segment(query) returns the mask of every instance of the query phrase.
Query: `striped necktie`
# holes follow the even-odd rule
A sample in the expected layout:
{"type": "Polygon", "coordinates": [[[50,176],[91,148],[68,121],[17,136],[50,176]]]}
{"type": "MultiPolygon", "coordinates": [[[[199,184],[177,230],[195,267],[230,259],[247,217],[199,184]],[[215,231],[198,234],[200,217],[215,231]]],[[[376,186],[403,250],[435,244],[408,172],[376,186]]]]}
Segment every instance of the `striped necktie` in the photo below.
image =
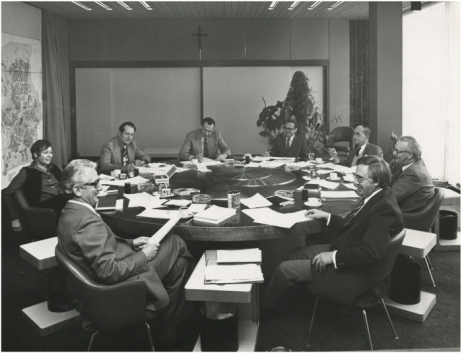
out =
{"type": "Polygon", "coordinates": [[[208,141],[208,138],[204,138],[204,151],[203,156],[207,158],[209,157],[208,141]]]}
{"type": "Polygon", "coordinates": [[[128,164],[128,159],[129,161],[128,155],[127,146],[123,146],[122,155],[122,165],[125,166],[128,164]]]}
{"type": "Polygon", "coordinates": [[[286,150],[288,150],[290,147],[290,137],[287,138],[286,146],[286,150]]]}
{"type": "Polygon", "coordinates": [[[343,224],[343,226],[346,226],[360,210],[364,205],[364,199],[361,199],[361,200],[357,205],[345,218],[343,224]]]}

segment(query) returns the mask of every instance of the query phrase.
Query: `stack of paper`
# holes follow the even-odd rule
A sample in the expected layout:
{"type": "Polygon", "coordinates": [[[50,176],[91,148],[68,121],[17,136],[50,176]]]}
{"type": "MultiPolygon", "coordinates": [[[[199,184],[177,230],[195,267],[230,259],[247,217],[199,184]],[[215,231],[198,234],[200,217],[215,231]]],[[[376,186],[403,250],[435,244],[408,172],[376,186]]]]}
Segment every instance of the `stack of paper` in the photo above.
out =
{"type": "Polygon", "coordinates": [[[166,200],[155,197],[145,192],[141,193],[133,194],[124,194],[124,197],[130,200],[128,207],[130,208],[135,207],[143,207],[147,209],[157,208],[164,207],[163,204],[166,200]]]}
{"type": "Polygon", "coordinates": [[[142,177],[138,176],[133,178],[120,180],[100,180],[100,184],[102,185],[106,185],[123,186],[128,182],[132,184],[138,184],[143,183],[148,181],[149,180],[142,177]]]}
{"type": "Polygon", "coordinates": [[[188,209],[188,213],[194,213],[192,214],[198,213],[205,210],[205,208],[209,205],[205,204],[191,204],[189,208],[188,209]]]}
{"type": "Polygon", "coordinates": [[[217,224],[231,217],[236,213],[236,209],[230,208],[225,208],[214,205],[209,208],[205,210],[194,215],[194,220],[200,222],[210,223],[217,224]]]}
{"type": "Polygon", "coordinates": [[[256,193],[255,195],[249,198],[243,199],[240,200],[240,202],[249,208],[267,207],[272,205],[273,204],[260,194],[256,193]]]}
{"type": "Polygon", "coordinates": [[[247,209],[242,211],[250,217],[254,219],[254,222],[264,224],[286,228],[291,228],[295,223],[302,222],[313,219],[305,216],[306,211],[304,210],[296,212],[283,214],[275,211],[268,208],[258,208],[256,209],[247,209]]]}
{"type": "Polygon", "coordinates": [[[250,249],[226,250],[217,250],[217,255],[216,262],[220,264],[229,263],[227,264],[236,263],[262,263],[262,253],[260,249],[256,248],[250,249]]]}
{"type": "Polygon", "coordinates": [[[171,200],[165,203],[165,205],[170,206],[185,207],[190,205],[192,201],[190,200],[186,200],[180,199],[182,200],[171,200]]]}
{"type": "Polygon", "coordinates": [[[321,198],[324,199],[330,200],[337,199],[356,199],[360,197],[353,191],[321,191],[321,198]]]}
{"type": "Polygon", "coordinates": [[[204,157],[201,163],[205,165],[206,166],[221,165],[222,163],[222,162],[215,160],[210,159],[206,157],[204,157]]]}
{"type": "Polygon", "coordinates": [[[282,166],[287,162],[281,161],[265,161],[260,163],[260,167],[269,168],[277,168],[282,166]]]}
{"type": "Polygon", "coordinates": [[[219,284],[242,283],[263,283],[264,280],[260,265],[254,264],[225,265],[219,265],[213,260],[209,260],[205,270],[205,284],[219,284]]]}
{"type": "Polygon", "coordinates": [[[260,162],[269,160],[271,160],[269,159],[273,157],[254,156],[256,157],[253,157],[252,161],[255,162],[260,162]]]}

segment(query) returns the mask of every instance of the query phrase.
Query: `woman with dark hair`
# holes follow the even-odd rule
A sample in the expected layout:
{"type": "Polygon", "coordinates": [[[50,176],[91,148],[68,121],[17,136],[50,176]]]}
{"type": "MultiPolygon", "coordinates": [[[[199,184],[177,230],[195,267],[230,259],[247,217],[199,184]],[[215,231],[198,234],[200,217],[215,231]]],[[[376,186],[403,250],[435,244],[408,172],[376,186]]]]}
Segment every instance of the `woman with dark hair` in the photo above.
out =
{"type": "Polygon", "coordinates": [[[2,199],[8,213],[12,221],[12,229],[17,232],[23,230],[19,218],[19,209],[13,195],[16,190],[22,187],[24,188],[26,197],[30,206],[41,208],[51,208],[56,212],[58,217],[66,202],[59,185],[59,181],[61,177],[61,170],[51,162],[53,155],[52,147],[50,142],[46,140],[38,140],[32,144],[30,149],[33,161],[29,166],[23,167],[10,183],[8,187],[2,190],[2,199]]]}

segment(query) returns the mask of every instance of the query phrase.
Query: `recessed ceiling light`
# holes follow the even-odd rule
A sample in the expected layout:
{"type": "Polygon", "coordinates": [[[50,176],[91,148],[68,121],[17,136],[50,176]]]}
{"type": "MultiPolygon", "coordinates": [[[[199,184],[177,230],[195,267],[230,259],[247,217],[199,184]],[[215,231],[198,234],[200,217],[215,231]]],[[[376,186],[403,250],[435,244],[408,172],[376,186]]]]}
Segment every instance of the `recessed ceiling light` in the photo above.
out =
{"type": "Polygon", "coordinates": [[[337,2],[329,7],[329,8],[326,9],[328,10],[332,10],[340,5],[343,1],[339,1],[337,2]]]}
{"type": "Polygon", "coordinates": [[[270,5],[268,9],[269,10],[273,10],[278,2],[279,1],[273,1],[270,5]]]}
{"type": "Polygon", "coordinates": [[[72,1],[73,3],[77,5],[86,10],[92,10],[92,9],[84,5],[77,1],[72,1]]]}
{"type": "Polygon", "coordinates": [[[138,1],[148,10],[154,10],[144,1],[138,1]]]}
{"type": "Polygon", "coordinates": [[[111,10],[113,9],[109,7],[100,1],[95,1],[96,3],[102,7],[107,10],[111,10]]]}
{"type": "Polygon", "coordinates": [[[130,7],[122,1],[116,1],[127,10],[132,10],[132,8],[130,7]]]}
{"type": "Polygon", "coordinates": [[[321,3],[321,1],[317,1],[311,5],[308,9],[308,10],[312,10],[316,7],[321,3]]]}
{"type": "Polygon", "coordinates": [[[300,2],[301,1],[294,1],[290,7],[289,6],[288,10],[293,10],[300,2]]]}

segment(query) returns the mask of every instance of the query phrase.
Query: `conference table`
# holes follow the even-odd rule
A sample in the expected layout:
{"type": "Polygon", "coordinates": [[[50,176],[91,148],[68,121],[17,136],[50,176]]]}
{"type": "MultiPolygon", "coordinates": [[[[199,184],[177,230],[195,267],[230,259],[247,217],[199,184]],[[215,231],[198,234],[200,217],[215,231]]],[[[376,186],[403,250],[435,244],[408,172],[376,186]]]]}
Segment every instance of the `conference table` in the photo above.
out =
{"type": "MultiPolygon", "coordinates": [[[[220,249],[259,247],[263,253],[263,263],[262,268],[265,276],[272,274],[279,263],[286,259],[295,248],[305,245],[306,236],[313,235],[322,231],[322,221],[312,219],[304,222],[297,223],[289,229],[256,223],[241,210],[247,208],[241,202],[241,207],[233,217],[227,219],[219,224],[199,223],[192,219],[182,220],[172,229],[172,233],[177,234],[185,240],[193,255],[198,259],[206,249],[220,249]]],[[[211,203],[223,207],[227,207],[227,193],[231,190],[239,190],[241,200],[250,197],[257,193],[265,197],[272,196],[278,190],[293,190],[294,203],[282,207],[274,206],[270,208],[281,213],[291,213],[307,208],[302,199],[301,191],[294,191],[305,183],[301,171],[292,171],[284,168],[240,167],[233,165],[208,166],[211,171],[206,173],[193,169],[173,174],[169,180],[171,190],[182,188],[192,188],[199,189],[201,193],[208,194],[212,197],[211,203]]],[[[166,220],[141,217],[137,216],[145,209],[137,207],[133,208],[128,208],[128,201],[125,197],[122,211],[100,211],[101,217],[117,235],[134,237],[141,236],[151,236],[166,223],[166,220]]],[[[319,209],[335,214],[340,214],[348,212],[354,208],[358,200],[344,200],[338,201],[324,201],[319,209]]],[[[349,190],[344,186],[339,184],[343,181],[340,177],[338,190],[349,190]]],[[[123,197],[123,188],[119,187],[118,199],[123,197]]],[[[321,163],[317,168],[323,168],[321,163]]],[[[174,199],[181,199],[177,195],[174,199]]],[[[325,174],[320,176],[325,179],[325,174]]]]}

